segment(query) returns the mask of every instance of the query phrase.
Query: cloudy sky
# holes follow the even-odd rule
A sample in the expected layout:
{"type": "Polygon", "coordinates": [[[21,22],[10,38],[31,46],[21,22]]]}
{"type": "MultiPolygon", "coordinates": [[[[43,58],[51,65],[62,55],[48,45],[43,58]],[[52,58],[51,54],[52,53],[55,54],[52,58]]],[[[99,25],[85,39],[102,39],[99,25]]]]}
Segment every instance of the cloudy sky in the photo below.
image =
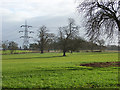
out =
{"type": "MultiPolygon", "coordinates": [[[[25,20],[27,20],[28,25],[34,26],[30,29],[36,33],[32,34],[29,34],[29,36],[34,36],[36,39],[36,34],[39,26],[46,25],[50,31],[57,34],[58,28],[58,27],[67,25],[68,18],[73,18],[75,19],[77,24],[80,24],[82,19],[82,15],[79,14],[76,9],[77,5],[77,3],[75,3],[75,0],[2,0],[0,7],[0,10],[2,14],[2,39],[3,41],[7,40],[11,41],[15,41],[21,45],[22,45],[23,41],[23,39],[18,38],[24,34],[25,33],[19,33],[20,30],[24,30],[24,28],[19,27],[25,23],[25,20]]],[[[81,30],[81,36],[83,36],[84,32],[85,31],[81,30]]],[[[34,42],[34,39],[30,39],[30,42],[34,42]]]]}
{"type": "MultiPolygon", "coordinates": [[[[34,34],[29,34],[29,36],[34,36],[34,38],[29,40],[30,43],[33,43],[37,37],[37,33],[38,27],[43,26],[41,25],[45,25],[48,27],[49,31],[57,34],[58,30],[58,27],[62,26],[66,26],[68,21],[68,18],[74,18],[79,26],[81,26],[84,20],[83,18],[83,14],[78,13],[76,8],[77,6],[76,0],[2,0],[0,3],[0,15],[2,15],[2,33],[0,33],[0,36],[2,36],[2,41],[8,40],[10,41],[14,41],[16,42],[21,46],[24,40],[19,37],[25,34],[23,33],[19,33],[20,30],[25,30],[19,26],[24,25],[26,19],[29,26],[30,25],[33,27],[28,30],[30,30],[34,31],[34,34]]],[[[82,26],[80,29],[80,36],[83,37],[85,32],[84,28],[82,26]]]]}

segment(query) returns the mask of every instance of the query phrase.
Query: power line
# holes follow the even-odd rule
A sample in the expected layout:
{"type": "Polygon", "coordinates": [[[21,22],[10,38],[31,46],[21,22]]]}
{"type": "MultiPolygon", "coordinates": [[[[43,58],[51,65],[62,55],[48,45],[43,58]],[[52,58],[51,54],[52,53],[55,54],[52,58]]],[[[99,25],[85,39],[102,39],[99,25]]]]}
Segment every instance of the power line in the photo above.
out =
{"type": "Polygon", "coordinates": [[[33,26],[31,26],[27,25],[27,21],[25,21],[25,25],[20,26],[25,28],[25,30],[23,31],[24,30],[20,31],[19,32],[19,33],[24,32],[24,33],[24,36],[19,37],[21,38],[24,38],[23,45],[24,50],[26,48],[28,48],[29,44],[29,38],[34,38],[32,37],[31,37],[27,34],[31,33],[35,33],[32,31],[28,31],[29,28],[33,26]]]}

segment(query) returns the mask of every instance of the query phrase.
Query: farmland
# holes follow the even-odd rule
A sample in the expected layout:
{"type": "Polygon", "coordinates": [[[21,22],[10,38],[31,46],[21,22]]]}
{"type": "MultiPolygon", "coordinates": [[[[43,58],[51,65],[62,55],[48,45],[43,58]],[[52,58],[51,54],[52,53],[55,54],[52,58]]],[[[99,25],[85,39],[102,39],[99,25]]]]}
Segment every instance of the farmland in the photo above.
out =
{"type": "Polygon", "coordinates": [[[72,53],[67,53],[67,56],[65,57],[62,56],[62,53],[46,53],[42,54],[36,53],[18,54],[8,55],[2,55],[2,77],[3,75],[2,82],[2,87],[5,88],[118,88],[118,68],[120,67],[112,67],[114,66],[108,67],[91,67],[81,66],[79,65],[84,63],[101,62],[113,62],[118,61],[118,53],[104,52],[101,53],[97,52],[79,52],[81,53],[76,53],[70,54],[72,53]]]}

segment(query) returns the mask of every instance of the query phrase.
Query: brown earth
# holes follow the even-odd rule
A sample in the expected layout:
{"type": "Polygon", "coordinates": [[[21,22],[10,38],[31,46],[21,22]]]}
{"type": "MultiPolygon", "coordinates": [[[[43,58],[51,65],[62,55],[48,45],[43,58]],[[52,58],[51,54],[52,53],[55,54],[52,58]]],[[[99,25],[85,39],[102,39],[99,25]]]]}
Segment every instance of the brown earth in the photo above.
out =
{"type": "Polygon", "coordinates": [[[80,66],[95,67],[110,67],[111,66],[116,67],[120,67],[120,62],[96,62],[92,63],[80,64],[80,66]]]}

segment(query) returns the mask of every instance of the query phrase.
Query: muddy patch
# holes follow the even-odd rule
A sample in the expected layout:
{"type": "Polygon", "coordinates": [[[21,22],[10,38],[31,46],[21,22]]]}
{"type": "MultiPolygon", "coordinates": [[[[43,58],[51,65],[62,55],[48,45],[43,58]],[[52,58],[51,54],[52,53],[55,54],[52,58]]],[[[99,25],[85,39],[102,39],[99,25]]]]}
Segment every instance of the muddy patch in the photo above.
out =
{"type": "Polygon", "coordinates": [[[80,64],[80,66],[95,67],[110,67],[111,66],[116,67],[120,67],[120,62],[94,62],[96,63],[92,63],[80,64]]]}

